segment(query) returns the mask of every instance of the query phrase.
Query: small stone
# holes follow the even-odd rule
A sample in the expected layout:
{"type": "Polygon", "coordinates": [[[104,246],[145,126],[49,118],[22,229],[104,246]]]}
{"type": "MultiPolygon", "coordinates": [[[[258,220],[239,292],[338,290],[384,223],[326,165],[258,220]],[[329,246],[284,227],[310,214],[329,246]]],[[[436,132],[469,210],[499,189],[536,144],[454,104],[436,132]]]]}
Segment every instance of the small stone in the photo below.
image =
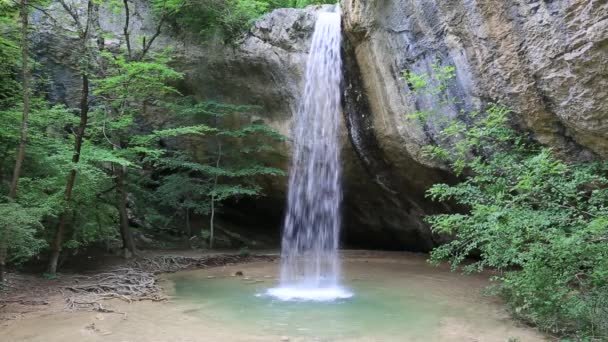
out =
{"type": "Polygon", "coordinates": [[[279,341],[286,342],[290,341],[289,337],[285,336],[283,336],[279,339],[281,340],[279,341]]]}
{"type": "Polygon", "coordinates": [[[98,320],[104,320],[104,316],[100,313],[98,314],[94,317],[98,320]]]}
{"type": "Polygon", "coordinates": [[[206,277],[208,279],[212,279],[217,277],[215,276],[210,275],[206,277]]]}
{"type": "Polygon", "coordinates": [[[238,271],[234,272],[233,276],[243,276],[243,272],[241,271],[238,271]]]}

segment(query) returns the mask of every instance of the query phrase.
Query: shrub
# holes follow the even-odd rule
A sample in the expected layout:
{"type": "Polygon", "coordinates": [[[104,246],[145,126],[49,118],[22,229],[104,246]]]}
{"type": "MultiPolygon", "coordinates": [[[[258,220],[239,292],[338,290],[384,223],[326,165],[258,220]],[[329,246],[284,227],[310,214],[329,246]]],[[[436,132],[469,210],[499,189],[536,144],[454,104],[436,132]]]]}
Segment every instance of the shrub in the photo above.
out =
{"type": "MultiPolygon", "coordinates": [[[[479,255],[478,259],[462,268],[467,272],[481,271],[488,267],[497,271],[494,289],[504,296],[513,314],[553,333],[602,340],[608,337],[608,162],[568,163],[560,160],[550,148],[542,146],[509,126],[510,111],[506,107],[494,104],[479,113],[465,114],[457,121],[444,120],[437,145],[426,147],[426,153],[446,163],[463,180],[456,184],[437,184],[428,190],[428,196],[437,201],[453,201],[469,209],[464,213],[453,213],[429,216],[427,220],[435,232],[453,236],[452,241],[435,249],[430,256],[433,263],[449,261],[455,270],[470,255],[479,255]]],[[[443,92],[449,88],[445,87],[438,91],[443,92]]]]}

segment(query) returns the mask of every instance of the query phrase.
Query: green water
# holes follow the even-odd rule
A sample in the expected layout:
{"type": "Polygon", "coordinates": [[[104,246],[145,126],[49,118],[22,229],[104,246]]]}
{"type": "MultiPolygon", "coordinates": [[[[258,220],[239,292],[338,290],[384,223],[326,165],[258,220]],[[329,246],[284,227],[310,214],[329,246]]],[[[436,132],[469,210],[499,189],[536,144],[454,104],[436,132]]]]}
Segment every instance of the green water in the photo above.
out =
{"type": "Polygon", "coordinates": [[[278,263],[260,262],[207,270],[180,272],[167,277],[169,293],[173,294],[173,308],[181,314],[170,314],[178,318],[183,313],[185,322],[221,334],[222,338],[210,341],[280,341],[284,335],[292,342],[308,341],[389,342],[461,342],[465,341],[502,342],[515,337],[522,341],[544,341],[543,337],[531,329],[518,325],[512,321],[498,299],[481,296],[481,291],[488,283],[488,275],[467,276],[449,271],[449,267],[436,268],[428,265],[424,256],[404,254],[384,254],[380,257],[351,257],[343,259],[342,285],[355,295],[350,298],[327,302],[286,302],[264,295],[268,289],[277,286],[278,263]],[[245,276],[231,276],[242,271],[245,276]]]}
{"type": "Polygon", "coordinates": [[[391,289],[370,281],[358,281],[345,285],[356,294],[352,298],[328,302],[285,302],[263,295],[270,282],[252,284],[235,277],[206,279],[195,278],[187,276],[174,276],[176,302],[183,301],[195,306],[188,313],[224,323],[234,323],[239,325],[239,329],[254,333],[262,331],[272,335],[300,336],[330,338],[350,338],[372,335],[394,336],[407,331],[408,336],[415,338],[422,338],[439,327],[440,321],[446,315],[456,313],[450,306],[430,301],[421,294],[408,294],[406,289],[391,289]]]}

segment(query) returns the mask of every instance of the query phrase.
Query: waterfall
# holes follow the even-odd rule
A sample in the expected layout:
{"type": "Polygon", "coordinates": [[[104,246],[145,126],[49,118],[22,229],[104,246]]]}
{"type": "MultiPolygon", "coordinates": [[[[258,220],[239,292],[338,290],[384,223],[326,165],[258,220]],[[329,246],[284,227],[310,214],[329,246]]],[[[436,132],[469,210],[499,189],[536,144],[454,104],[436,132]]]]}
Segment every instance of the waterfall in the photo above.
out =
{"type": "Polygon", "coordinates": [[[310,300],[328,300],[352,296],[339,286],[340,266],[338,251],[340,223],[340,206],[342,198],[341,183],[339,127],[341,112],[340,96],[341,68],[341,20],[339,12],[320,12],[316,21],[305,74],[305,87],[295,122],[293,133],[293,154],[289,180],[288,204],[283,230],[281,258],[281,282],[280,287],[268,290],[269,294],[287,300],[291,299],[310,300]]]}

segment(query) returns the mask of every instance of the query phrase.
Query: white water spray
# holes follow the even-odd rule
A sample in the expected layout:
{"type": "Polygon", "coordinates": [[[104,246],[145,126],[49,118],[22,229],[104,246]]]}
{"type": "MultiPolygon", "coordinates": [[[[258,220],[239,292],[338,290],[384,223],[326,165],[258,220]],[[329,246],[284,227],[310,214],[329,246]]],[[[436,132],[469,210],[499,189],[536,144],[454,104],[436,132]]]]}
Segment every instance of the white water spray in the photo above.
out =
{"type": "Polygon", "coordinates": [[[342,198],[341,183],[341,173],[339,155],[340,144],[338,132],[341,109],[340,101],[341,63],[340,47],[341,39],[340,12],[320,12],[317,18],[306,68],[304,93],[298,112],[293,133],[293,142],[294,148],[289,183],[288,205],[283,231],[280,287],[267,290],[269,294],[284,300],[333,300],[337,298],[347,298],[353,295],[339,286],[340,266],[338,252],[340,222],[340,206],[342,198]]]}

